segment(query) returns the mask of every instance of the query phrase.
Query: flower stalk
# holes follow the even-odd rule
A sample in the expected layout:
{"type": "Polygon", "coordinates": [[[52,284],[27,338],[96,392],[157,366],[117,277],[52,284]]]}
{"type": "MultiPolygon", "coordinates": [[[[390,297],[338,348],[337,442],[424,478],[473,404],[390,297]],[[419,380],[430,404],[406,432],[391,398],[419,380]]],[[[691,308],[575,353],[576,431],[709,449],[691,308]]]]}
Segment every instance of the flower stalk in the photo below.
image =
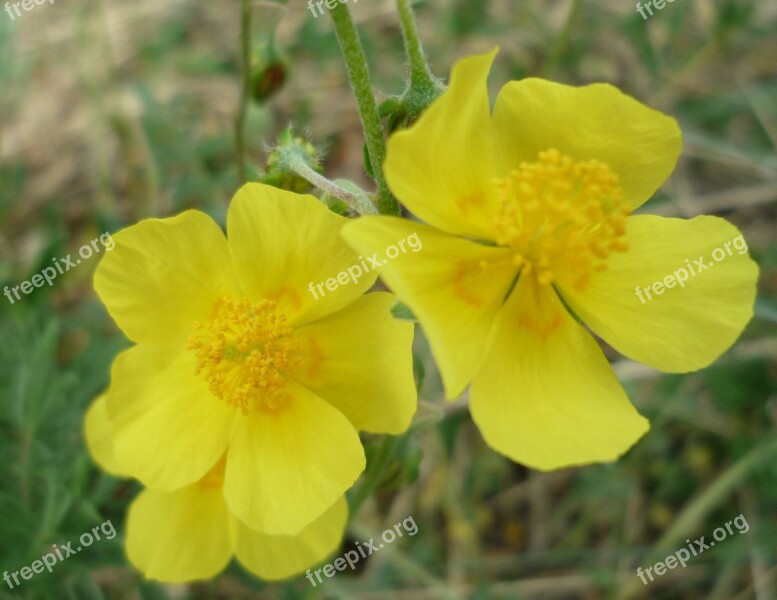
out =
{"type": "Polygon", "coordinates": [[[438,94],[442,90],[440,83],[434,78],[429,67],[423,50],[413,12],[409,0],[396,0],[406,52],[410,62],[411,71],[410,88],[417,90],[438,90],[438,94]]]}
{"type": "Polygon", "coordinates": [[[242,77],[239,112],[236,122],[235,137],[239,184],[247,182],[246,169],[246,147],[245,132],[248,106],[251,90],[251,28],[252,16],[250,0],[241,0],[240,17],[240,46],[242,77]]]}
{"type": "Polygon", "coordinates": [[[338,40],[345,62],[349,81],[357,102],[361,122],[365,137],[366,147],[377,188],[377,206],[381,214],[399,215],[399,204],[391,193],[386,182],[383,170],[385,155],[385,145],[384,134],[372,88],[372,83],[370,77],[365,55],[350,13],[346,5],[338,4],[330,13],[338,40]]]}
{"type": "Polygon", "coordinates": [[[354,190],[346,188],[334,181],[329,180],[311,167],[301,152],[296,150],[292,147],[287,150],[279,163],[284,167],[323,191],[347,203],[357,214],[362,215],[378,214],[378,211],[365,193],[358,193],[355,186],[348,186],[354,190]]]}

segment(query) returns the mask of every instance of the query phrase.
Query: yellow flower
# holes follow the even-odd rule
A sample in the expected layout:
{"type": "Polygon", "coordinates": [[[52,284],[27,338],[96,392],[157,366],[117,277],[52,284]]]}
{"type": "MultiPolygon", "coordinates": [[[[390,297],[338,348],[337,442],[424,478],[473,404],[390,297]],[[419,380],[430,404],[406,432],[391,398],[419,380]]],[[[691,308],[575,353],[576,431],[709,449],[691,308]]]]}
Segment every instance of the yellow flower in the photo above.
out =
{"type": "MultiPolygon", "coordinates": [[[[224,500],[223,483],[225,461],[223,457],[204,477],[197,482],[171,492],[145,489],[129,507],[126,530],[126,545],[128,558],[146,577],[172,583],[211,578],[224,569],[233,555],[249,570],[265,579],[282,579],[298,573],[319,562],[338,548],[344,532],[348,510],[346,500],[342,496],[317,519],[295,536],[274,536],[253,531],[231,513],[224,500]]],[[[114,454],[112,443],[113,424],[108,418],[105,393],[95,401],[87,413],[85,424],[87,444],[94,459],[103,469],[117,476],[129,476],[114,454]]]]}
{"type": "Polygon", "coordinates": [[[228,242],[215,222],[202,212],[188,211],[173,218],[146,220],[115,235],[116,248],[102,259],[95,275],[95,288],[119,327],[136,345],[119,355],[113,364],[107,410],[113,425],[113,448],[120,465],[149,488],[171,492],[199,482],[225,454],[224,493],[229,510],[253,530],[274,535],[295,535],[329,509],[357,479],[366,462],[357,430],[397,434],[406,429],[414,412],[416,395],[412,371],[412,326],[390,317],[391,295],[383,292],[361,296],[375,281],[370,275],[314,299],[308,284],[336,277],[360,258],[339,238],[339,230],[347,220],[330,212],[312,196],[303,196],[257,184],[247,184],[235,195],[227,216],[228,242]]]}
{"type": "Polygon", "coordinates": [[[588,328],[624,355],[666,372],[688,372],[709,364],[733,343],[751,317],[758,269],[745,253],[734,253],[682,286],[675,285],[643,303],[635,292],[670,275],[689,260],[706,255],[740,235],[736,228],[720,218],[703,216],[688,220],[628,215],[647,200],[671,173],[681,150],[681,134],[674,120],[645,106],[605,83],[575,88],[534,78],[505,84],[491,114],[486,81],[495,52],[464,59],[453,68],[450,87],[411,128],[390,137],[384,171],[393,193],[428,226],[392,217],[365,217],[345,226],[343,236],[362,253],[375,251],[413,231],[423,240],[424,252],[390,260],[380,271],[387,284],[415,312],[428,337],[450,399],[457,397],[471,381],[469,408],[488,445],[516,461],[542,470],[617,458],[648,430],[648,422],[635,411],[588,328]]]}

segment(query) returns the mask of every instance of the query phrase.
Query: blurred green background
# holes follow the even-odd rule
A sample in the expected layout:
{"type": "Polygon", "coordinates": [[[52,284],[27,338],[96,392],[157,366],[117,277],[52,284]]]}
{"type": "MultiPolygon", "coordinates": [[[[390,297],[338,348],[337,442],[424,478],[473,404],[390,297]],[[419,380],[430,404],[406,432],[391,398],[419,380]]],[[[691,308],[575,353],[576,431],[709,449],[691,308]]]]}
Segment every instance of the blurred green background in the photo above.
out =
{"type": "MultiPolygon", "coordinates": [[[[420,31],[435,74],[445,78],[456,58],[501,46],[490,84],[494,93],[506,80],[538,75],[573,84],[605,80],[681,121],[685,149],[675,174],[643,211],[685,217],[706,214],[722,215],[740,227],[761,270],[755,317],[735,346],[712,367],[687,376],[666,376],[607,352],[635,404],[653,422],[651,431],[618,463],[544,473],[532,472],[490,451],[471,422],[464,399],[445,404],[438,375],[420,331],[416,342],[421,400],[442,408],[437,421],[421,424],[401,446],[381,492],[365,504],[351,525],[342,551],[412,514],[420,530],[313,590],[305,578],[268,585],[247,574],[235,563],[215,581],[188,586],[167,586],[146,582],[128,565],[121,548],[125,510],[139,487],[98,472],[83,446],[82,419],[89,402],[106,387],[111,359],[127,345],[93,292],[90,278],[100,258],[95,256],[14,304],[0,297],[0,571],[14,571],[40,557],[53,543],[64,543],[110,518],[118,533],[11,590],[0,581],[0,598],[59,599],[439,598],[643,598],[737,600],[777,600],[777,59],[777,2],[686,0],[670,3],[645,22],[631,2],[511,0],[430,0],[416,3],[420,31]],[[742,513],[751,527],[644,587],[635,572],[733,519],[742,513]]],[[[239,1],[57,0],[12,18],[0,12],[0,285],[12,287],[106,231],[114,232],[145,217],[172,215],[188,207],[206,211],[223,224],[228,201],[238,185],[233,135],[239,102],[239,1]]],[[[314,18],[301,0],[282,6],[256,2],[253,33],[258,49],[277,25],[277,47],[287,57],[284,86],[270,101],[250,106],[247,125],[251,174],[259,175],[269,147],[289,122],[326,153],[325,173],[366,184],[358,117],[328,16],[314,18]]],[[[389,0],[351,0],[380,99],[402,92],[406,65],[394,4],[389,0]]]]}

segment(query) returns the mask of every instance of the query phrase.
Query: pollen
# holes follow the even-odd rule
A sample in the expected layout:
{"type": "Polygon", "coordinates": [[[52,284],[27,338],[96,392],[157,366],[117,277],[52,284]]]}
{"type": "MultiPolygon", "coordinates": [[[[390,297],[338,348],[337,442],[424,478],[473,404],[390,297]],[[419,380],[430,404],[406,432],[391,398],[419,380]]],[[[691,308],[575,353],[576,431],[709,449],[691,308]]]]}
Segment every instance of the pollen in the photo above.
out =
{"type": "Polygon", "coordinates": [[[624,207],[623,194],[617,175],[606,163],[597,160],[577,161],[553,148],[539,153],[537,162],[522,162],[507,178],[495,181],[500,207],[495,219],[496,241],[500,246],[514,248],[513,264],[525,274],[534,274],[540,284],[547,285],[555,282],[570,285],[579,290],[587,286],[593,273],[606,269],[607,258],[614,252],[625,252],[628,248],[625,239],[625,225],[629,210],[624,207]]]}
{"type": "Polygon", "coordinates": [[[196,375],[204,376],[212,393],[227,404],[247,414],[252,410],[278,410],[286,401],[283,391],[288,377],[303,363],[296,354],[299,344],[293,337],[294,329],[288,326],[284,315],[277,312],[277,304],[271,300],[264,300],[252,305],[248,299],[235,300],[225,296],[215,305],[213,320],[208,324],[194,323],[195,332],[187,341],[187,348],[194,351],[196,359],[196,375]]]}

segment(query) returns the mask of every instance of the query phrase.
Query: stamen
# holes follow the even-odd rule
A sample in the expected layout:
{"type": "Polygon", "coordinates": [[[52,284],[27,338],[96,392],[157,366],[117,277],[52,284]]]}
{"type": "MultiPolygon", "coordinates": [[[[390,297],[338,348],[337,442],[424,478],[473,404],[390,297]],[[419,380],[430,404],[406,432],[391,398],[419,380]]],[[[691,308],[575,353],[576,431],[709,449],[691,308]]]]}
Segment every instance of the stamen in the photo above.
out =
{"type": "Polygon", "coordinates": [[[265,300],[253,305],[245,298],[238,301],[224,296],[217,304],[213,321],[206,326],[198,322],[194,324],[195,333],[188,339],[187,348],[194,350],[196,358],[196,375],[203,373],[213,394],[246,415],[252,409],[275,410],[283,406],[287,400],[282,393],[289,374],[302,364],[302,360],[294,355],[299,345],[297,341],[292,339],[293,329],[287,326],[285,316],[276,312],[276,302],[265,300]]]}
{"type": "Polygon", "coordinates": [[[539,153],[538,161],[521,163],[506,179],[497,180],[495,184],[501,206],[494,223],[499,245],[515,249],[513,262],[524,274],[535,273],[538,282],[543,285],[559,282],[568,284],[580,290],[586,287],[593,273],[606,269],[607,258],[614,252],[623,252],[629,249],[625,241],[625,221],[629,211],[623,204],[623,191],[613,170],[606,164],[597,160],[577,161],[555,149],[550,149],[539,153]]]}

